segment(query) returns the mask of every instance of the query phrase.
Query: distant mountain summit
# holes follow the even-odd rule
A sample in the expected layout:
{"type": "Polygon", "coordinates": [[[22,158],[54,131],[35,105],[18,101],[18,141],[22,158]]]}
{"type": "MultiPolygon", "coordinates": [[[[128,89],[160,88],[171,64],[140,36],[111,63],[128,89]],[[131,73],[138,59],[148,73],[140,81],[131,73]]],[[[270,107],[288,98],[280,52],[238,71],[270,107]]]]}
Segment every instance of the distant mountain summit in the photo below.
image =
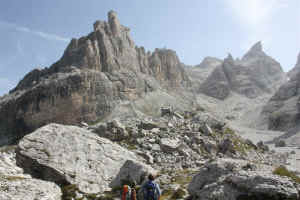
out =
{"type": "Polygon", "coordinates": [[[245,54],[241,60],[234,60],[230,53],[226,59],[224,59],[223,63],[216,68],[202,85],[200,87],[198,91],[210,96],[214,97],[218,99],[225,99],[233,92],[243,95],[249,98],[255,98],[261,95],[266,94],[272,94],[278,89],[280,85],[286,81],[286,77],[279,63],[272,58],[265,54],[262,48],[261,42],[258,42],[245,54]]]}
{"type": "Polygon", "coordinates": [[[134,42],[129,35],[130,29],[120,24],[116,12],[110,11],[108,14],[108,22],[102,21],[96,21],[94,24],[94,31],[87,35],[78,39],[72,39],[65,51],[61,59],[48,68],[40,70],[36,69],[27,74],[10,93],[9,95],[1,98],[0,103],[0,143],[8,143],[17,140],[25,134],[30,132],[43,125],[53,122],[65,124],[77,124],[83,121],[88,122],[94,122],[106,116],[118,105],[123,101],[132,101],[141,97],[145,94],[156,90],[175,91],[182,87],[186,87],[190,85],[190,81],[178,57],[174,51],[166,49],[156,49],[153,53],[149,52],[146,53],[144,48],[135,46],[134,42]]]}

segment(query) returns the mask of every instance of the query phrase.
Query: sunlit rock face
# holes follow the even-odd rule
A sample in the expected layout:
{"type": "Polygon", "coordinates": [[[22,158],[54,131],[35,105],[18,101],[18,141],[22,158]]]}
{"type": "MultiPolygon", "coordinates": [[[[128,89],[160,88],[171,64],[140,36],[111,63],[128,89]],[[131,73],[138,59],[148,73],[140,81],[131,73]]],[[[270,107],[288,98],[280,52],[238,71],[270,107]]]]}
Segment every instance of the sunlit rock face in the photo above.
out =
{"type": "Polygon", "coordinates": [[[98,120],[108,115],[116,105],[123,101],[132,101],[138,99],[145,93],[160,89],[168,91],[175,91],[179,88],[185,87],[190,85],[190,81],[183,68],[183,64],[179,61],[178,57],[174,51],[165,49],[157,49],[152,53],[146,53],[143,47],[136,47],[130,36],[128,28],[120,24],[115,12],[112,11],[108,13],[108,22],[100,21],[96,21],[94,25],[94,31],[88,35],[77,39],[72,39],[65,51],[61,59],[48,68],[40,70],[36,69],[27,74],[10,93],[10,94],[0,99],[0,145],[12,142],[20,138],[25,134],[41,126],[52,122],[56,122],[66,124],[77,124],[82,121],[91,122],[98,120]]]}

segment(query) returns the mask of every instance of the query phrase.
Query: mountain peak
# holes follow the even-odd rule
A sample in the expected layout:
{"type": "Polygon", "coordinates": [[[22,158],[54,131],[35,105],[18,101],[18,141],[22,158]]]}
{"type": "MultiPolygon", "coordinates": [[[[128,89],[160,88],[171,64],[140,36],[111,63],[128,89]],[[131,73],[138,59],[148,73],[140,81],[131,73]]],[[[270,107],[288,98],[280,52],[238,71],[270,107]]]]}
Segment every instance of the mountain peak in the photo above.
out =
{"type": "Polygon", "coordinates": [[[260,41],[256,43],[251,47],[250,51],[252,51],[256,52],[261,51],[259,52],[263,51],[262,42],[260,41]]]}
{"type": "Polygon", "coordinates": [[[228,52],[228,56],[224,59],[224,62],[229,63],[234,63],[234,59],[232,55],[229,53],[228,52]]]}
{"type": "Polygon", "coordinates": [[[250,49],[244,56],[242,59],[243,60],[245,60],[259,57],[266,56],[266,55],[263,50],[262,43],[260,40],[259,42],[255,43],[250,49]]]}

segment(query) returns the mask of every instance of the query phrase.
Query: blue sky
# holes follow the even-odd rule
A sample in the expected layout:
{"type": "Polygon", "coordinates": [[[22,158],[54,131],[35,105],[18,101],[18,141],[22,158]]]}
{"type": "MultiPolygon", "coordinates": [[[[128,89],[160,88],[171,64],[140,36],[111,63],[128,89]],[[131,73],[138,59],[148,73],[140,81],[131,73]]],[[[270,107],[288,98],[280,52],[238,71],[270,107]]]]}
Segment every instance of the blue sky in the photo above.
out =
{"type": "Polygon", "coordinates": [[[297,56],[300,51],[300,0],[294,0],[166,0],[41,0],[10,0],[0,2],[0,30],[1,34],[0,43],[0,95],[6,93],[15,86],[24,75],[34,68],[49,66],[61,57],[71,38],[77,38],[85,35],[92,31],[92,25],[97,19],[106,20],[108,11],[112,9],[117,12],[121,23],[131,28],[131,35],[136,44],[150,50],[157,48],[167,47],[176,51],[182,62],[190,65],[199,64],[204,57],[209,56],[224,58],[230,52],[235,57],[241,57],[256,41],[262,41],[266,52],[281,63],[286,72],[295,65],[297,56]]]}

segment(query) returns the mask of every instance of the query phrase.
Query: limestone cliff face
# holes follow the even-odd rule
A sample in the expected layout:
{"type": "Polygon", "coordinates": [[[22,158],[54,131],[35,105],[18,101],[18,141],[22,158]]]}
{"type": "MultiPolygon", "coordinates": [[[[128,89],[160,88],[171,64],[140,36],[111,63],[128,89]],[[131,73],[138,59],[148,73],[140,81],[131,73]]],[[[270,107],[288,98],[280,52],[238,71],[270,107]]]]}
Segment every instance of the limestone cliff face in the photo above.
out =
{"type": "Polygon", "coordinates": [[[66,49],[61,59],[50,67],[40,70],[36,69],[27,74],[11,92],[8,96],[0,98],[0,140],[2,144],[11,142],[17,140],[25,134],[43,125],[53,122],[68,124],[76,124],[82,121],[91,122],[101,119],[111,112],[114,107],[123,101],[129,101],[137,99],[147,92],[150,92],[157,89],[157,85],[166,90],[173,90],[190,85],[190,81],[185,72],[175,52],[170,50],[162,49],[158,49],[151,53],[146,53],[143,47],[136,47],[129,34],[129,28],[121,25],[115,12],[112,11],[108,13],[108,22],[100,21],[95,22],[94,27],[94,31],[87,36],[81,38],[72,40],[66,49]],[[153,81],[159,83],[153,85],[153,81]]]}
{"type": "Polygon", "coordinates": [[[300,121],[300,102],[299,104],[300,98],[300,70],[299,72],[300,61],[299,56],[297,63],[290,73],[290,77],[289,81],[282,85],[279,89],[270,100],[263,110],[262,115],[268,118],[268,122],[269,129],[280,130],[287,130],[296,126],[300,121]]]}
{"type": "Polygon", "coordinates": [[[252,47],[245,55],[241,60],[234,60],[230,54],[221,65],[217,67],[200,87],[199,91],[210,96],[220,99],[226,99],[231,92],[235,92],[245,96],[249,98],[255,98],[259,96],[264,94],[268,94],[272,95],[279,87],[283,83],[286,81],[286,77],[279,63],[267,55],[262,51],[262,47],[260,42],[252,47]]]}
{"type": "Polygon", "coordinates": [[[299,71],[300,73],[300,54],[299,52],[297,62],[294,68],[287,73],[288,77],[291,79],[292,78],[298,74],[299,71]]]}

